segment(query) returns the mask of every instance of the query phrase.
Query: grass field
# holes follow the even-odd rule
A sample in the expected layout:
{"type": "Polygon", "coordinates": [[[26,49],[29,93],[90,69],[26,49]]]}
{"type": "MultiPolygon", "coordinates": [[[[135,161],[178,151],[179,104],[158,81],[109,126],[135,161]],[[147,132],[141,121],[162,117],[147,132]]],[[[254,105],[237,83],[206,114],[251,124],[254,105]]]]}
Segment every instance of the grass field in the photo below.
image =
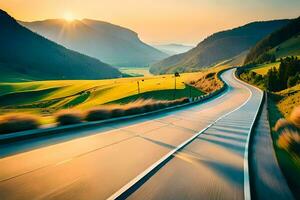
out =
{"type": "Polygon", "coordinates": [[[272,67],[276,67],[278,70],[280,63],[281,62],[276,62],[272,63],[262,64],[257,66],[250,70],[256,72],[258,74],[264,75],[267,74],[268,70],[272,68],[272,67]]]}
{"type": "Polygon", "coordinates": [[[292,110],[295,106],[300,105],[300,84],[299,84],[295,86],[279,92],[275,94],[281,95],[280,96],[282,97],[280,101],[277,104],[277,106],[279,110],[283,115],[286,118],[288,118],[291,113],[292,110]]]}
{"type": "MultiPolygon", "coordinates": [[[[124,102],[144,97],[145,98],[152,98],[161,100],[168,99],[172,99],[174,96],[174,75],[166,75],[164,76],[157,76],[141,77],[101,80],[73,80],[51,81],[43,81],[12,83],[0,83],[0,113],[13,112],[24,112],[44,114],[50,114],[60,109],[66,108],[87,109],[95,106],[118,101],[118,102],[122,103],[122,98],[124,102]],[[138,82],[140,87],[140,94],[138,94],[138,82]],[[128,99],[131,95],[132,97],[128,99]]],[[[177,90],[176,94],[176,98],[180,98],[185,96],[189,96],[190,88],[185,84],[194,79],[200,76],[201,72],[199,73],[191,73],[181,74],[181,76],[176,78],[176,86],[177,90]]],[[[203,94],[201,91],[193,89],[193,96],[198,96],[203,94]]]]}
{"type": "MultiPolygon", "coordinates": [[[[208,69],[204,69],[200,72],[188,73],[182,73],[176,80],[176,93],[175,90],[175,82],[174,75],[168,75],[133,77],[115,79],[95,80],[68,80],[46,81],[16,82],[10,82],[0,83],[0,115],[8,113],[26,113],[39,115],[39,120],[41,124],[51,124],[55,122],[54,114],[63,109],[71,108],[81,112],[100,105],[109,104],[124,104],[141,99],[168,100],[179,99],[185,97],[194,97],[215,91],[224,84],[217,78],[217,73],[221,70],[231,67],[230,63],[216,65],[208,69]]],[[[146,70],[140,68],[137,70],[146,70]]]]}

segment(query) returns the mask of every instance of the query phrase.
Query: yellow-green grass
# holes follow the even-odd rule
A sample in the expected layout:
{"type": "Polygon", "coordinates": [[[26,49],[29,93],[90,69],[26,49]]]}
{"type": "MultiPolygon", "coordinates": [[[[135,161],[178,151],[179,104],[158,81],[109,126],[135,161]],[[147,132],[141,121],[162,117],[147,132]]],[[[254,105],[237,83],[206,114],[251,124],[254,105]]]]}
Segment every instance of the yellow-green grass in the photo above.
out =
{"type": "Polygon", "coordinates": [[[232,66],[229,61],[225,61],[210,68],[203,69],[199,75],[194,79],[191,79],[190,83],[192,83],[192,85],[202,91],[207,92],[205,93],[210,93],[222,87],[223,83],[219,79],[217,76],[218,72],[222,71],[222,70],[230,68],[232,66]]]}
{"type": "Polygon", "coordinates": [[[262,75],[266,75],[269,70],[274,67],[276,67],[278,70],[280,63],[279,61],[277,62],[265,64],[262,64],[257,66],[250,70],[256,72],[258,74],[262,75]]]}
{"type": "Polygon", "coordinates": [[[176,94],[174,91],[174,84],[175,82],[174,75],[166,75],[139,77],[135,77],[103,80],[68,80],[46,81],[19,82],[15,83],[0,83],[0,111],[0,115],[11,112],[37,114],[41,116],[40,124],[49,124],[55,122],[53,114],[60,110],[70,108],[83,111],[105,104],[125,104],[140,99],[167,100],[174,100],[174,94],[176,99],[192,96],[197,96],[214,91],[222,86],[222,82],[217,77],[217,72],[232,66],[229,64],[219,64],[214,67],[197,72],[191,73],[182,73],[176,80],[176,94]],[[214,77],[205,78],[209,73],[214,73],[214,77]],[[140,94],[138,94],[138,82],[140,87],[140,94]]]}
{"type": "Polygon", "coordinates": [[[275,94],[277,94],[283,97],[282,98],[277,104],[277,106],[279,110],[284,116],[286,118],[288,118],[290,115],[294,107],[298,105],[299,107],[300,103],[300,84],[299,84],[295,86],[279,92],[275,94]]]}
{"type": "MultiPolygon", "coordinates": [[[[72,107],[78,109],[86,109],[111,102],[128,97],[128,96],[137,95],[138,91],[138,81],[140,86],[140,93],[146,93],[153,92],[153,98],[160,96],[155,95],[155,91],[174,90],[174,75],[165,75],[163,76],[140,77],[102,80],[71,80],[49,81],[21,82],[23,83],[0,83],[0,99],[2,100],[0,104],[0,112],[2,113],[14,111],[15,112],[24,112],[50,114],[60,109],[72,107]]],[[[199,73],[186,73],[176,78],[177,82],[176,87],[179,91],[188,89],[185,83],[199,76],[199,73]]],[[[186,91],[186,96],[189,94],[186,91]]]]}
{"type": "Polygon", "coordinates": [[[125,74],[129,74],[128,75],[136,77],[137,76],[153,76],[149,71],[149,67],[122,67],[118,69],[120,70],[120,71],[125,74]]]}
{"type": "MultiPolygon", "coordinates": [[[[281,169],[282,169],[284,175],[288,182],[289,186],[292,190],[297,199],[299,199],[300,197],[298,190],[300,186],[300,181],[299,183],[300,175],[300,160],[288,151],[284,149],[279,147],[277,142],[280,136],[279,132],[275,131],[275,126],[276,122],[284,116],[289,116],[290,112],[289,110],[289,113],[284,113],[283,110],[279,110],[280,106],[274,98],[270,98],[270,96],[269,95],[268,101],[268,105],[269,119],[270,127],[272,127],[272,133],[271,135],[273,140],[273,144],[276,154],[277,159],[281,169]]],[[[286,109],[283,107],[281,107],[281,109],[286,109]]],[[[298,90],[298,94],[299,96],[299,92],[298,90]]],[[[290,97],[285,97],[288,98],[290,97]]],[[[295,106],[297,105],[292,105],[295,106]]]]}
{"type": "Polygon", "coordinates": [[[196,88],[189,85],[185,85],[187,86],[183,89],[176,90],[172,89],[163,90],[153,91],[143,93],[129,96],[115,101],[109,102],[109,104],[127,104],[127,103],[135,101],[141,98],[144,99],[166,100],[171,100],[180,98],[185,97],[197,97],[203,95],[204,93],[196,88]]]}

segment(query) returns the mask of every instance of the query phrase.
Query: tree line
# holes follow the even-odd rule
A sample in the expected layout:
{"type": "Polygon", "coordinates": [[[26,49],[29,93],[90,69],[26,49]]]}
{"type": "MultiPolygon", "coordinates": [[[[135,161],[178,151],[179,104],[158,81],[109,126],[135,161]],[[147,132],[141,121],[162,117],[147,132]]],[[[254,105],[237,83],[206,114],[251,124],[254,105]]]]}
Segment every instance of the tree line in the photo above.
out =
{"type": "Polygon", "coordinates": [[[272,68],[268,70],[267,74],[263,76],[253,71],[243,70],[245,71],[241,74],[241,78],[253,83],[257,85],[263,86],[265,88],[269,91],[274,92],[280,91],[294,86],[298,84],[300,84],[300,61],[297,57],[291,56],[292,57],[287,57],[283,59],[281,57],[280,61],[280,65],[278,69],[276,67],[272,67],[272,68]]]}
{"type": "Polygon", "coordinates": [[[280,65],[278,71],[275,67],[271,68],[265,76],[265,87],[270,91],[274,91],[274,92],[286,89],[300,83],[300,60],[296,57],[291,56],[293,57],[289,57],[280,60],[280,65]]]}

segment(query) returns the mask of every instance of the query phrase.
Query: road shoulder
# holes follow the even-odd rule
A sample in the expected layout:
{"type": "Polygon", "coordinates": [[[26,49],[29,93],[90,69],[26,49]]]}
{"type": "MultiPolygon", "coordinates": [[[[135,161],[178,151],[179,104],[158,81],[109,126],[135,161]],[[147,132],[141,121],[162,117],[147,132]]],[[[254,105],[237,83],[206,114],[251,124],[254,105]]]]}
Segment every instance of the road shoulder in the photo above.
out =
{"type": "Polygon", "coordinates": [[[258,119],[257,124],[253,132],[253,137],[251,142],[250,153],[250,175],[251,197],[254,199],[282,199],[286,200],[289,199],[293,199],[292,194],[283,175],[282,174],[277,161],[274,150],[272,140],[270,133],[270,129],[268,121],[267,112],[267,105],[265,101],[263,107],[261,114],[258,119]]]}

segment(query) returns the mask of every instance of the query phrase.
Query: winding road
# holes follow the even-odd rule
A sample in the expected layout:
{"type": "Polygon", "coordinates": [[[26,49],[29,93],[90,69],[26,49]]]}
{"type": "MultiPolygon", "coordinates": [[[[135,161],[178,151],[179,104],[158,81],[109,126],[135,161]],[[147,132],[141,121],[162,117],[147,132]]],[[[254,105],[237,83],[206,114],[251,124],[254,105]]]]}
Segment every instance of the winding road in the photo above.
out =
{"type": "Polygon", "coordinates": [[[97,127],[81,129],[77,131],[69,131],[60,135],[39,138],[13,144],[0,146],[0,199],[113,199],[117,198],[144,199],[249,199],[248,166],[247,162],[248,142],[251,129],[264,93],[259,90],[238,80],[234,76],[234,70],[228,70],[222,74],[222,78],[229,86],[227,91],[211,100],[200,104],[195,104],[165,113],[146,116],[136,119],[131,119],[116,123],[111,123],[97,127]]]}

